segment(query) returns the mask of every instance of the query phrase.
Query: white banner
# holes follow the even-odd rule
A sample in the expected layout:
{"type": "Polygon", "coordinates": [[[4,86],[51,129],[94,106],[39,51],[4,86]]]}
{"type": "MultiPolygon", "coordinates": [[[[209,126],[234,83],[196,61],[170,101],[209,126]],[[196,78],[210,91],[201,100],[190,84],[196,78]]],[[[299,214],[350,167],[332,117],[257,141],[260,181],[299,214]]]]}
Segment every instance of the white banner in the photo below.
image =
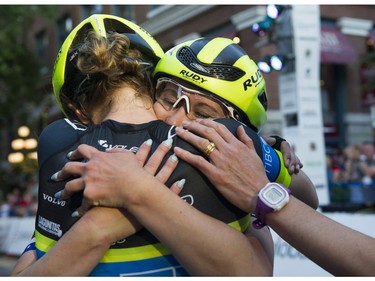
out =
{"type": "Polygon", "coordinates": [[[21,254],[30,241],[34,230],[35,224],[35,217],[16,218],[18,217],[11,217],[9,218],[0,218],[0,252],[5,253],[11,255],[17,256],[21,254]]]}
{"type": "MultiPolygon", "coordinates": [[[[297,277],[295,276],[304,277],[328,277],[332,275],[313,262],[291,246],[273,231],[271,231],[273,237],[275,250],[274,276],[279,277],[297,277]]],[[[336,221],[356,230],[375,238],[375,214],[361,214],[339,213],[323,213],[327,216],[336,221]]]]}

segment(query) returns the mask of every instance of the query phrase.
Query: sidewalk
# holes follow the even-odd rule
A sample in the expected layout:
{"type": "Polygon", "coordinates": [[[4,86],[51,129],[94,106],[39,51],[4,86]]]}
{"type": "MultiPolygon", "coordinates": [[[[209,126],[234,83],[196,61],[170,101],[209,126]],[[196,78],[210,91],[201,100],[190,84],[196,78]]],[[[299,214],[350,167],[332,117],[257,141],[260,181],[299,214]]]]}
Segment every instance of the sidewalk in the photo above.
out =
{"type": "Polygon", "coordinates": [[[18,257],[2,255],[0,255],[0,276],[9,276],[12,270],[18,259],[18,257]]]}

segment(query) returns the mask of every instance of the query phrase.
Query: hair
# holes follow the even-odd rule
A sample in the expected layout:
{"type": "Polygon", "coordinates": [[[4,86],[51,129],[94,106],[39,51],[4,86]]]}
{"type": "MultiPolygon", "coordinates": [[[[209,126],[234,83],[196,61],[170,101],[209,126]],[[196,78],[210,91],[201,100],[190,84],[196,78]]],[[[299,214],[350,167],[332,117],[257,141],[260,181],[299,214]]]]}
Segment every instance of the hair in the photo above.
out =
{"type": "Polygon", "coordinates": [[[74,64],[74,68],[73,72],[66,71],[66,82],[61,90],[61,101],[65,111],[71,111],[67,104],[71,104],[80,109],[89,119],[93,110],[100,107],[100,115],[104,117],[110,111],[113,98],[113,93],[120,88],[125,86],[133,88],[136,92],[135,97],[144,99],[152,104],[152,92],[151,71],[148,64],[142,64],[142,60],[141,53],[135,49],[130,49],[130,41],[125,35],[117,33],[111,33],[104,37],[92,30],[87,33],[85,38],[81,44],[71,44],[76,46],[70,52],[70,63],[74,64]]]}

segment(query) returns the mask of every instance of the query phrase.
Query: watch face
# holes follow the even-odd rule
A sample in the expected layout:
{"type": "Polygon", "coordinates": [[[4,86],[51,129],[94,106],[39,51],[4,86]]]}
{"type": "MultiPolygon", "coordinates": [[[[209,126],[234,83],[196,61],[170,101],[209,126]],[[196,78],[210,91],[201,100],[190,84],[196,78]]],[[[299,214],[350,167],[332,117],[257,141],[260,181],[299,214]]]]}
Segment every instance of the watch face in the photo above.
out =
{"type": "Polygon", "coordinates": [[[280,201],[285,197],[285,194],[281,192],[280,191],[280,190],[273,188],[272,188],[265,191],[264,196],[268,199],[269,203],[273,204],[277,204],[280,201]]]}
{"type": "Polygon", "coordinates": [[[259,198],[268,206],[274,210],[278,210],[284,206],[289,200],[289,198],[288,191],[281,187],[279,184],[275,183],[269,183],[266,187],[261,190],[259,194],[259,198]]]}

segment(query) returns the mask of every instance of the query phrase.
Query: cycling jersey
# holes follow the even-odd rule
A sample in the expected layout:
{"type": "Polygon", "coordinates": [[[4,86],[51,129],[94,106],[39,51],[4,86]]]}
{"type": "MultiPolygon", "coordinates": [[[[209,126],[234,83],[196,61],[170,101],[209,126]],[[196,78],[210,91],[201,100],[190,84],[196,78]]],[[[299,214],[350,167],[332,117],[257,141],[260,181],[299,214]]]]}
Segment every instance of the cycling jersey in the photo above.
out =
{"type": "MultiPolygon", "coordinates": [[[[75,149],[81,144],[88,144],[102,151],[108,148],[121,148],[136,152],[141,144],[148,139],[153,139],[152,152],[160,143],[168,138],[173,138],[173,147],[177,146],[196,154],[201,153],[192,146],[175,135],[175,127],[158,120],[139,125],[120,123],[112,120],[108,120],[98,125],[86,127],[80,123],[66,119],[62,119],[54,122],[44,129],[40,137],[38,146],[39,182],[38,208],[35,225],[36,250],[38,258],[45,254],[78,219],[70,216],[81,204],[83,192],[75,194],[71,199],[65,201],[54,198],[54,194],[64,188],[66,181],[54,182],[50,180],[51,176],[58,171],[68,162],[67,153],[75,149]]],[[[189,275],[168,250],[145,228],[133,235],[112,245],[92,272],[90,276],[184,276],[189,275]]],[[[198,210],[227,224],[242,232],[249,226],[250,216],[227,201],[216,189],[201,172],[183,161],[179,161],[177,167],[165,185],[169,186],[184,177],[187,181],[179,196],[198,210]]],[[[263,161],[269,181],[277,181],[289,186],[290,176],[282,161],[282,155],[273,149],[252,130],[245,128],[247,132],[252,139],[257,152],[263,161]]],[[[217,121],[226,125],[235,135],[239,122],[230,119],[218,119],[217,121]]],[[[172,149],[164,160],[171,155],[172,149]]]]}

